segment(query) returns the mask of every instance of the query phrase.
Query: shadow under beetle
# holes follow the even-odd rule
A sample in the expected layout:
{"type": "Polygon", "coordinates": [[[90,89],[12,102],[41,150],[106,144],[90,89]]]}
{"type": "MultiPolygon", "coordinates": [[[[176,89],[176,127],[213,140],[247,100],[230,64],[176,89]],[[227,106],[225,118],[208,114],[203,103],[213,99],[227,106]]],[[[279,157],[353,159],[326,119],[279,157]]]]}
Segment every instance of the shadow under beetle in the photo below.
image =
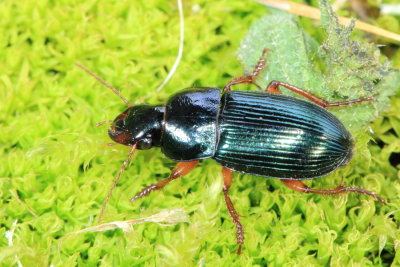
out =
{"type": "Polygon", "coordinates": [[[155,190],[160,190],[170,182],[189,173],[201,159],[212,158],[222,166],[223,189],[226,205],[235,225],[238,248],[237,253],[240,254],[244,240],[244,229],[228,193],[232,183],[232,171],[255,175],[281,179],[284,185],[298,192],[331,195],[349,192],[355,192],[369,195],[385,204],[385,200],[374,193],[363,189],[341,185],[331,189],[311,189],[300,180],[319,178],[328,174],[350,161],[354,147],[352,136],[335,116],[325,109],[374,99],[371,97],[333,103],[328,102],[295,86],[273,80],[264,91],[231,91],[231,86],[244,83],[256,85],[255,80],[266,64],[265,54],[268,49],[264,49],[261,57],[251,75],[235,78],[224,87],[222,95],[219,88],[207,87],[194,87],[176,94],[169,99],[165,105],[142,105],[132,106],[119,92],[97,76],[82,66],[78,65],[114,92],[127,104],[128,108],[113,121],[108,132],[113,141],[131,147],[128,158],[123,164],[105,200],[99,217],[100,221],[113,189],[136,149],[143,150],[158,146],[167,157],[178,162],[168,178],[146,187],[132,198],[131,202],[145,196],[155,190]],[[282,95],[279,86],[284,87],[311,100],[311,102],[289,96],[282,95]]]}

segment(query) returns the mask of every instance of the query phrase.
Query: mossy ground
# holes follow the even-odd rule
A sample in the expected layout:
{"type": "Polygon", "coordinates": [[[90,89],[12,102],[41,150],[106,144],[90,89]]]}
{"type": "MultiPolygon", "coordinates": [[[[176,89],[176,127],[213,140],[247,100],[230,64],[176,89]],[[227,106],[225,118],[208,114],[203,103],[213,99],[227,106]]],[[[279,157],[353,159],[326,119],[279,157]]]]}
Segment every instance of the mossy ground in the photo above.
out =
{"type": "MultiPolygon", "coordinates": [[[[235,255],[234,228],[223,201],[220,167],[211,160],[205,160],[189,175],[171,184],[165,189],[131,205],[128,200],[144,186],[168,176],[174,163],[164,157],[158,149],[137,153],[124,174],[110,201],[104,220],[111,221],[148,216],[166,208],[184,207],[190,216],[190,222],[167,228],[152,223],[137,225],[128,235],[120,230],[76,235],[64,239],[59,249],[60,239],[70,233],[92,225],[113,178],[128,154],[128,148],[120,146],[106,147],[109,141],[105,128],[93,128],[96,123],[113,118],[125,108],[123,102],[73,64],[79,61],[116,87],[133,103],[162,103],[173,93],[191,85],[223,87],[232,77],[241,75],[242,67],[236,56],[236,51],[251,24],[267,12],[266,8],[252,1],[184,1],[185,19],[185,50],[177,72],[161,93],[154,90],[163,80],[176,57],[179,33],[178,9],[175,1],[40,1],[1,1],[0,6],[0,47],[0,194],[2,201],[0,208],[0,263],[4,266],[14,265],[19,261],[25,266],[146,266],[192,265],[209,266],[316,266],[321,265],[344,266],[395,266],[400,264],[399,244],[400,176],[398,170],[400,146],[400,94],[392,97],[390,109],[371,124],[374,140],[363,153],[372,153],[368,164],[356,156],[350,165],[325,178],[307,182],[314,187],[332,187],[341,182],[374,190],[389,201],[387,207],[365,196],[351,195],[328,197],[301,194],[287,189],[277,180],[237,174],[230,194],[246,230],[245,248],[241,256],[235,255]],[[5,234],[14,224],[13,245],[8,244],[5,234]]],[[[322,38],[317,23],[302,18],[301,23],[315,39],[322,38]]],[[[399,18],[387,16],[376,19],[378,24],[386,25],[390,20],[391,30],[398,30],[399,18]]],[[[400,51],[391,44],[387,49],[395,67],[400,68],[400,51]]],[[[356,31],[355,38],[364,38],[362,33],[356,31]]]]}

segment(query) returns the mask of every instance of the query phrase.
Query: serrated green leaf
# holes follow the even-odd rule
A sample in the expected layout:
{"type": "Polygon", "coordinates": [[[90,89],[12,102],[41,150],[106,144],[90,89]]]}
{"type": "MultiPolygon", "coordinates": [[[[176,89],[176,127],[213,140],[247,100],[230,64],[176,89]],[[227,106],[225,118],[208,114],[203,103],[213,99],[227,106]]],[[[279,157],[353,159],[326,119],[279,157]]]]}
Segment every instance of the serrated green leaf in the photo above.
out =
{"type": "Polygon", "coordinates": [[[283,81],[304,88],[311,88],[324,91],[323,76],[314,70],[310,58],[310,53],[316,52],[316,42],[302,30],[295,17],[286,13],[280,12],[275,12],[261,18],[256,24],[252,26],[248,34],[242,42],[238,52],[239,58],[243,63],[244,67],[246,73],[251,73],[260,56],[263,49],[267,48],[271,50],[267,55],[268,61],[266,69],[260,76],[257,81],[260,86],[266,87],[270,81],[274,80],[283,81]]]}
{"type": "Polygon", "coordinates": [[[321,14],[322,25],[326,32],[326,38],[320,48],[321,57],[323,58],[326,69],[325,83],[328,88],[343,99],[354,99],[362,97],[374,96],[373,108],[369,105],[362,104],[358,105],[352,105],[350,109],[341,109],[337,114],[339,118],[347,121],[348,126],[352,129],[358,129],[362,127],[367,123],[375,116],[386,108],[389,102],[388,96],[393,95],[399,86],[400,77],[400,73],[394,70],[390,70],[390,63],[385,59],[381,59],[380,51],[376,45],[351,40],[351,34],[353,30],[355,22],[353,20],[350,25],[346,27],[340,26],[336,14],[334,13],[327,0],[320,0],[321,14]]]}
{"type": "MultiPolygon", "coordinates": [[[[264,48],[272,49],[268,55],[268,64],[256,82],[264,88],[270,81],[277,80],[297,86],[313,94],[331,102],[336,102],[365,97],[374,96],[376,100],[372,103],[363,103],[330,110],[353,132],[357,131],[366,125],[373,117],[386,108],[388,101],[388,96],[393,95],[399,84],[400,75],[398,71],[390,70],[388,61],[380,62],[380,51],[375,45],[353,41],[350,38],[354,23],[347,27],[341,27],[336,16],[326,0],[320,0],[322,24],[326,32],[326,39],[319,49],[320,58],[314,58],[317,54],[316,43],[299,25],[295,17],[285,13],[276,11],[260,19],[250,30],[248,34],[244,39],[239,50],[239,58],[242,62],[246,73],[251,73],[264,48]],[[323,75],[314,69],[314,60],[321,60],[327,72],[323,75]]],[[[284,89],[285,94],[293,94],[284,89]]]]}

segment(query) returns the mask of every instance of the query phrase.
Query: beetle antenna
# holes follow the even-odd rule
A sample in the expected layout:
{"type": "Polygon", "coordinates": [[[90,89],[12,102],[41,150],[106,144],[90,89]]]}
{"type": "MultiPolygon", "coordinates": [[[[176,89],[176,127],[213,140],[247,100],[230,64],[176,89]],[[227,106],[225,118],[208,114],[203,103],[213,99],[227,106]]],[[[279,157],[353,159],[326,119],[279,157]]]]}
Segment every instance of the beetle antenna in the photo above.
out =
{"type": "Polygon", "coordinates": [[[108,120],[106,121],[100,122],[95,125],[94,127],[96,127],[96,128],[106,124],[107,125],[108,125],[113,122],[112,120],[108,120]]]}
{"type": "Polygon", "coordinates": [[[107,204],[112,194],[114,188],[116,187],[117,183],[128,164],[133,154],[136,149],[137,144],[133,144],[135,145],[132,145],[129,153],[127,158],[122,165],[117,175],[114,180],[110,189],[107,194],[106,198],[104,200],[101,211],[98,218],[98,223],[101,223],[101,220],[106,209],[107,204]]]}
{"type": "Polygon", "coordinates": [[[120,92],[105,81],[102,79],[97,75],[79,63],[75,63],[75,64],[87,73],[93,77],[98,81],[115,93],[121,100],[125,102],[125,103],[128,107],[132,107],[133,106],[127,99],[122,96],[120,92]]]}

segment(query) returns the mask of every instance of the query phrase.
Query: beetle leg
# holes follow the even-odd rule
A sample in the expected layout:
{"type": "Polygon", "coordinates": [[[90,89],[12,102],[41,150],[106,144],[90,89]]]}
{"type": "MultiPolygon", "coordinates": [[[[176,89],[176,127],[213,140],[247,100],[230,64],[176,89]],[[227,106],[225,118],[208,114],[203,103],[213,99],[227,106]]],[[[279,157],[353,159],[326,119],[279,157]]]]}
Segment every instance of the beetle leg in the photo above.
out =
{"type": "Polygon", "coordinates": [[[288,89],[309,99],[313,102],[325,108],[331,107],[335,107],[352,104],[355,103],[367,101],[374,101],[373,97],[362,98],[345,101],[340,102],[330,103],[329,102],[310,93],[304,90],[293,85],[292,85],[278,81],[273,81],[266,87],[266,92],[271,93],[277,94],[281,94],[281,92],[278,86],[282,86],[288,89]]]}
{"type": "Polygon", "coordinates": [[[256,77],[258,76],[265,66],[266,64],[266,60],[265,56],[266,52],[270,51],[270,49],[264,48],[262,52],[262,54],[253,71],[250,75],[239,77],[232,80],[225,86],[223,90],[225,91],[229,91],[231,90],[231,86],[238,84],[245,84],[243,83],[252,84],[258,86],[255,82],[256,77]]]}
{"type": "Polygon", "coordinates": [[[386,200],[377,195],[376,193],[359,188],[353,187],[347,187],[343,185],[340,185],[334,188],[330,189],[314,189],[310,188],[302,182],[298,180],[286,180],[282,179],[281,181],[288,187],[296,191],[297,191],[305,193],[313,193],[327,195],[332,195],[350,192],[354,192],[368,195],[376,199],[382,203],[382,204],[386,204],[386,200]]]}
{"type": "Polygon", "coordinates": [[[228,192],[232,183],[232,171],[226,168],[222,168],[222,174],[224,182],[223,191],[227,208],[229,212],[234,224],[235,224],[237,232],[236,231],[237,241],[238,247],[237,254],[241,254],[241,251],[244,239],[244,232],[242,224],[240,222],[240,217],[236,211],[232,202],[228,194],[228,192]]]}
{"type": "Polygon", "coordinates": [[[170,175],[167,179],[164,179],[160,181],[156,184],[154,184],[147,186],[138,193],[132,198],[129,200],[132,202],[139,198],[146,196],[155,190],[159,190],[163,188],[170,182],[187,174],[197,165],[199,161],[197,160],[198,161],[181,162],[177,163],[170,175]]]}

